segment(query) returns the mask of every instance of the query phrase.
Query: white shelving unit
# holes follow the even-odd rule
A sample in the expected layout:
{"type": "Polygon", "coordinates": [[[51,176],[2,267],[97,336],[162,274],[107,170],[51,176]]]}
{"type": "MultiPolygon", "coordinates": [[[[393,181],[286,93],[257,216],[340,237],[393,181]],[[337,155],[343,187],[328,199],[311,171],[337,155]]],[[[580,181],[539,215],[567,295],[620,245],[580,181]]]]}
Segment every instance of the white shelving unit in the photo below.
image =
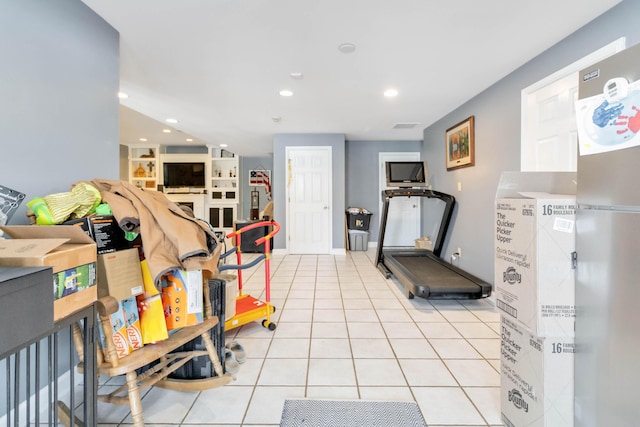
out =
{"type": "Polygon", "coordinates": [[[222,149],[209,146],[206,153],[166,153],[166,147],[157,145],[129,145],[129,182],[139,187],[156,190],[159,184],[163,184],[163,163],[168,162],[203,162],[205,166],[205,188],[193,189],[186,187],[172,191],[165,188],[164,192],[169,200],[187,205],[193,209],[196,216],[210,222],[214,229],[227,233],[233,230],[234,224],[237,219],[240,200],[240,170],[239,157],[222,149]]]}
{"type": "Polygon", "coordinates": [[[215,229],[219,229],[229,232],[233,230],[233,226],[238,214],[238,207],[240,200],[240,183],[239,178],[240,174],[239,159],[240,158],[222,149],[215,147],[209,147],[210,175],[210,179],[208,193],[207,209],[209,217],[209,221],[215,229]]]}
{"type": "Polygon", "coordinates": [[[158,183],[158,168],[161,166],[159,162],[159,145],[130,145],[128,158],[129,182],[138,187],[147,189],[156,190],[158,183]]]}
{"type": "Polygon", "coordinates": [[[232,202],[239,203],[239,182],[238,178],[239,174],[239,162],[237,157],[211,157],[211,174],[210,185],[211,201],[215,201],[227,203],[232,202]]]}

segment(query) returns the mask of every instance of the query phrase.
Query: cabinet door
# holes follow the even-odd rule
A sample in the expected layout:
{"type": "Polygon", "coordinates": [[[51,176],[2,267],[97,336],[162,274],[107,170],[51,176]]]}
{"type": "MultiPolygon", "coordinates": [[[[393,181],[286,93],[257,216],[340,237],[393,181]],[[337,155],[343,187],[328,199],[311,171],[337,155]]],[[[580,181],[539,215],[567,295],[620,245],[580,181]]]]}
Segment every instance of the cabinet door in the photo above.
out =
{"type": "Polygon", "coordinates": [[[233,228],[236,218],[237,209],[235,205],[231,206],[209,206],[209,223],[216,229],[228,229],[230,232],[233,228]]]}
{"type": "Polygon", "coordinates": [[[640,376],[637,364],[640,336],[637,325],[640,321],[638,312],[640,265],[637,261],[637,243],[640,238],[640,212],[579,209],[577,213],[576,232],[577,267],[576,274],[576,344],[575,373],[575,397],[576,421],[586,427],[636,425],[639,415],[636,392],[640,376]]]}

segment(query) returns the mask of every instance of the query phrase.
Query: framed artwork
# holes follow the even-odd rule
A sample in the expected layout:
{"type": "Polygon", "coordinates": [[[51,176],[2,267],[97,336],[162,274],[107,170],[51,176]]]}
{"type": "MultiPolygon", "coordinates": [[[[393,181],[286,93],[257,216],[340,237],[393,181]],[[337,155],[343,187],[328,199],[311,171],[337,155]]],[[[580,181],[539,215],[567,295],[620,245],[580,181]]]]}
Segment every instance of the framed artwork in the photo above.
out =
{"type": "Polygon", "coordinates": [[[446,155],[446,167],[447,171],[465,167],[474,166],[475,162],[474,129],[474,116],[471,116],[446,130],[446,147],[445,151],[446,155]]]}

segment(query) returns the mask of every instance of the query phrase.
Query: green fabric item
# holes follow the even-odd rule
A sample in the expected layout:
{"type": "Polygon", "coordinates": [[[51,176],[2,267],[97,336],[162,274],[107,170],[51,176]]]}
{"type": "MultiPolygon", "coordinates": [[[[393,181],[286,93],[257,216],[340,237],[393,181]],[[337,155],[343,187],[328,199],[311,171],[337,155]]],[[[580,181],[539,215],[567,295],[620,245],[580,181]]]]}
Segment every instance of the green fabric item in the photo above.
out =
{"type": "Polygon", "coordinates": [[[134,232],[130,232],[126,231],[125,234],[125,238],[129,241],[133,241],[138,237],[139,233],[134,232]]]}
{"type": "Polygon", "coordinates": [[[110,205],[105,203],[102,203],[96,207],[95,211],[97,215],[113,215],[110,205]]]}

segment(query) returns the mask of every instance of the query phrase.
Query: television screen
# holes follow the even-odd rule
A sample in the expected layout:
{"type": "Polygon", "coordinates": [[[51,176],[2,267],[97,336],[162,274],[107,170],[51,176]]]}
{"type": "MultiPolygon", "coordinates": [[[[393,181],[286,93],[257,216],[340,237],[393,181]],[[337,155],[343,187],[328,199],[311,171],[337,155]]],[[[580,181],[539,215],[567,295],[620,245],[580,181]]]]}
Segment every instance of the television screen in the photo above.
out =
{"type": "Polygon", "coordinates": [[[187,163],[163,163],[163,182],[165,187],[205,187],[205,164],[202,162],[191,162],[187,163]]]}
{"type": "Polygon", "coordinates": [[[428,186],[428,171],[426,162],[422,161],[393,161],[391,162],[386,162],[386,178],[388,187],[424,187],[428,186]]]}

